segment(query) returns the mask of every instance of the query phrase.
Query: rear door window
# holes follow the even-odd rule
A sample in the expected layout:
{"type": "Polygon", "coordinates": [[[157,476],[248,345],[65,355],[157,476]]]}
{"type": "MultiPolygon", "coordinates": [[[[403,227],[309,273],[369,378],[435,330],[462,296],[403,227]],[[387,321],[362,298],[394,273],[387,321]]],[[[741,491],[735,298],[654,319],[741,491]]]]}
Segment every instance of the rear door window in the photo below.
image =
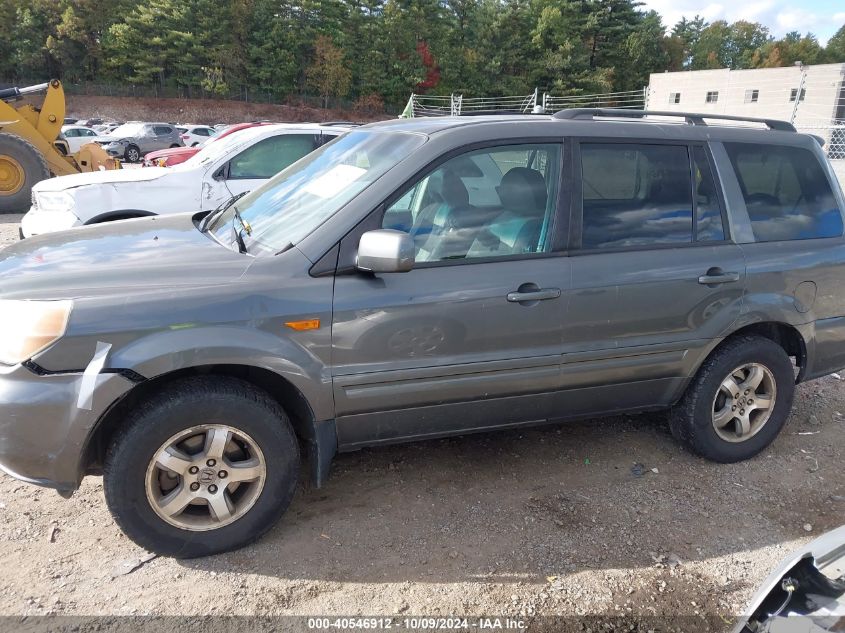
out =
{"type": "Polygon", "coordinates": [[[724,143],[738,180],[756,241],[761,242],[837,237],[843,234],[843,222],[841,212],[824,169],[815,154],[807,149],[763,144],[741,143],[724,143]]]}
{"type": "Polygon", "coordinates": [[[582,202],[582,249],[603,249],[645,247],[655,245],[692,243],[694,238],[693,204],[689,149],[685,146],[637,144],[632,143],[585,143],[580,145],[582,202]]]}
{"type": "Polygon", "coordinates": [[[169,135],[174,132],[172,127],[166,126],[155,126],[154,129],[156,135],[163,136],[169,135]]]}

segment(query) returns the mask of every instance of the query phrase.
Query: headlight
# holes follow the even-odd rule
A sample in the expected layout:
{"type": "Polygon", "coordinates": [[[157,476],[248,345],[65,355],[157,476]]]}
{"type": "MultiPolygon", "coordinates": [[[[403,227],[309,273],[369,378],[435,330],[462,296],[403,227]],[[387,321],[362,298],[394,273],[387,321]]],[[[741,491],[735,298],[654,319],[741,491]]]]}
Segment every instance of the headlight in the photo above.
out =
{"type": "Polygon", "coordinates": [[[64,335],[72,307],[72,300],[53,301],[0,300],[0,363],[14,365],[30,358],[50,345],[64,335]]]}
{"type": "Polygon", "coordinates": [[[75,205],[75,201],[71,195],[65,192],[45,192],[36,194],[39,210],[51,212],[63,212],[72,211],[75,205]]]}

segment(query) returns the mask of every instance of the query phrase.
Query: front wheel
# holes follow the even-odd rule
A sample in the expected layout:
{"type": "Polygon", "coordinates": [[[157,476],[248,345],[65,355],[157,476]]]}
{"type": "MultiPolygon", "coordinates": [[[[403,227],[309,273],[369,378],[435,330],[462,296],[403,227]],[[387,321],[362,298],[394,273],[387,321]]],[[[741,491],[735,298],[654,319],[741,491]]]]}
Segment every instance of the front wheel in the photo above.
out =
{"type": "Polygon", "coordinates": [[[128,145],[125,150],[125,158],[128,162],[133,163],[138,162],[141,158],[141,154],[140,150],[137,146],[133,145],[128,145]]]}
{"type": "Polygon", "coordinates": [[[756,336],[743,336],[726,342],[705,361],[681,400],[670,412],[670,425],[673,435],[698,454],[717,462],[728,463],[747,459],[759,453],[773,441],[785,423],[791,408],[795,383],[793,366],[783,348],[769,339],[756,336]]]}
{"type": "Polygon", "coordinates": [[[31,189],[37,183],[51,176],[47,162],[36,147],[24,139],[15,135],[0,132],[0,213],[17,213],[26,211],[31,202],[31,189]]]}
{"type": "Polygon", "coordinates": [[[146,549],[167,556],[188,558],[232,550],[255,540],[276,523],[291,502],[299,475],[298,444],[285,412],[270,396],[247,383],[233,378],[205,377],[184,379],[167,387],[135,410],[109,448],[104,469],[105,499],[117,523],[132,540],[146,549]]]}

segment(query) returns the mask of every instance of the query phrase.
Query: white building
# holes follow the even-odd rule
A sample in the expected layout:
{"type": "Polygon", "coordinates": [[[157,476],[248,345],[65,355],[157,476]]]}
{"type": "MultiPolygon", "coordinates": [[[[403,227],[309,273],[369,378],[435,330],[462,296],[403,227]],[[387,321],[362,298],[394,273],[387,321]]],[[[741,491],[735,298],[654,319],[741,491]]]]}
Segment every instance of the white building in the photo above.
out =
{"type": "Polygon", "coordinates": [[[647,95],[646,109],[725,114],[778,119],[792,122],[801,131],[815,134],[825,139],[827,152],[841,181],[845,186],[845,63],[763,69],[737,70],[724,69],[657,73],[651,75],[647,95]]]}

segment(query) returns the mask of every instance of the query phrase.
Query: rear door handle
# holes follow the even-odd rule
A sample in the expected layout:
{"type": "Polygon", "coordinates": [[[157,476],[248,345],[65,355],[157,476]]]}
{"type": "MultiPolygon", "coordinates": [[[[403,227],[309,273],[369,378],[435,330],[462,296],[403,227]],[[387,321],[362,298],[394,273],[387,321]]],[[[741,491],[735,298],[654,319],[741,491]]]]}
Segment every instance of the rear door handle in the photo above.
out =
{"type": "Polygon", "coordinates": [[[554,288],[550,288],[546,289],[538,289],[536,290],[511,292],[507,294],[507,301],[516,303],[538,301],[559,298],[561,294],[560,289],[554,288]]]}
{"type": "Polygon", "coordinates": [[[698,283],[704,285],[713,285],[736,282],[740,280],[740,274],[736,272],[725,272],[718,268],[710,268],[705,275],[703,275],[698,278],[698,283]]]}

